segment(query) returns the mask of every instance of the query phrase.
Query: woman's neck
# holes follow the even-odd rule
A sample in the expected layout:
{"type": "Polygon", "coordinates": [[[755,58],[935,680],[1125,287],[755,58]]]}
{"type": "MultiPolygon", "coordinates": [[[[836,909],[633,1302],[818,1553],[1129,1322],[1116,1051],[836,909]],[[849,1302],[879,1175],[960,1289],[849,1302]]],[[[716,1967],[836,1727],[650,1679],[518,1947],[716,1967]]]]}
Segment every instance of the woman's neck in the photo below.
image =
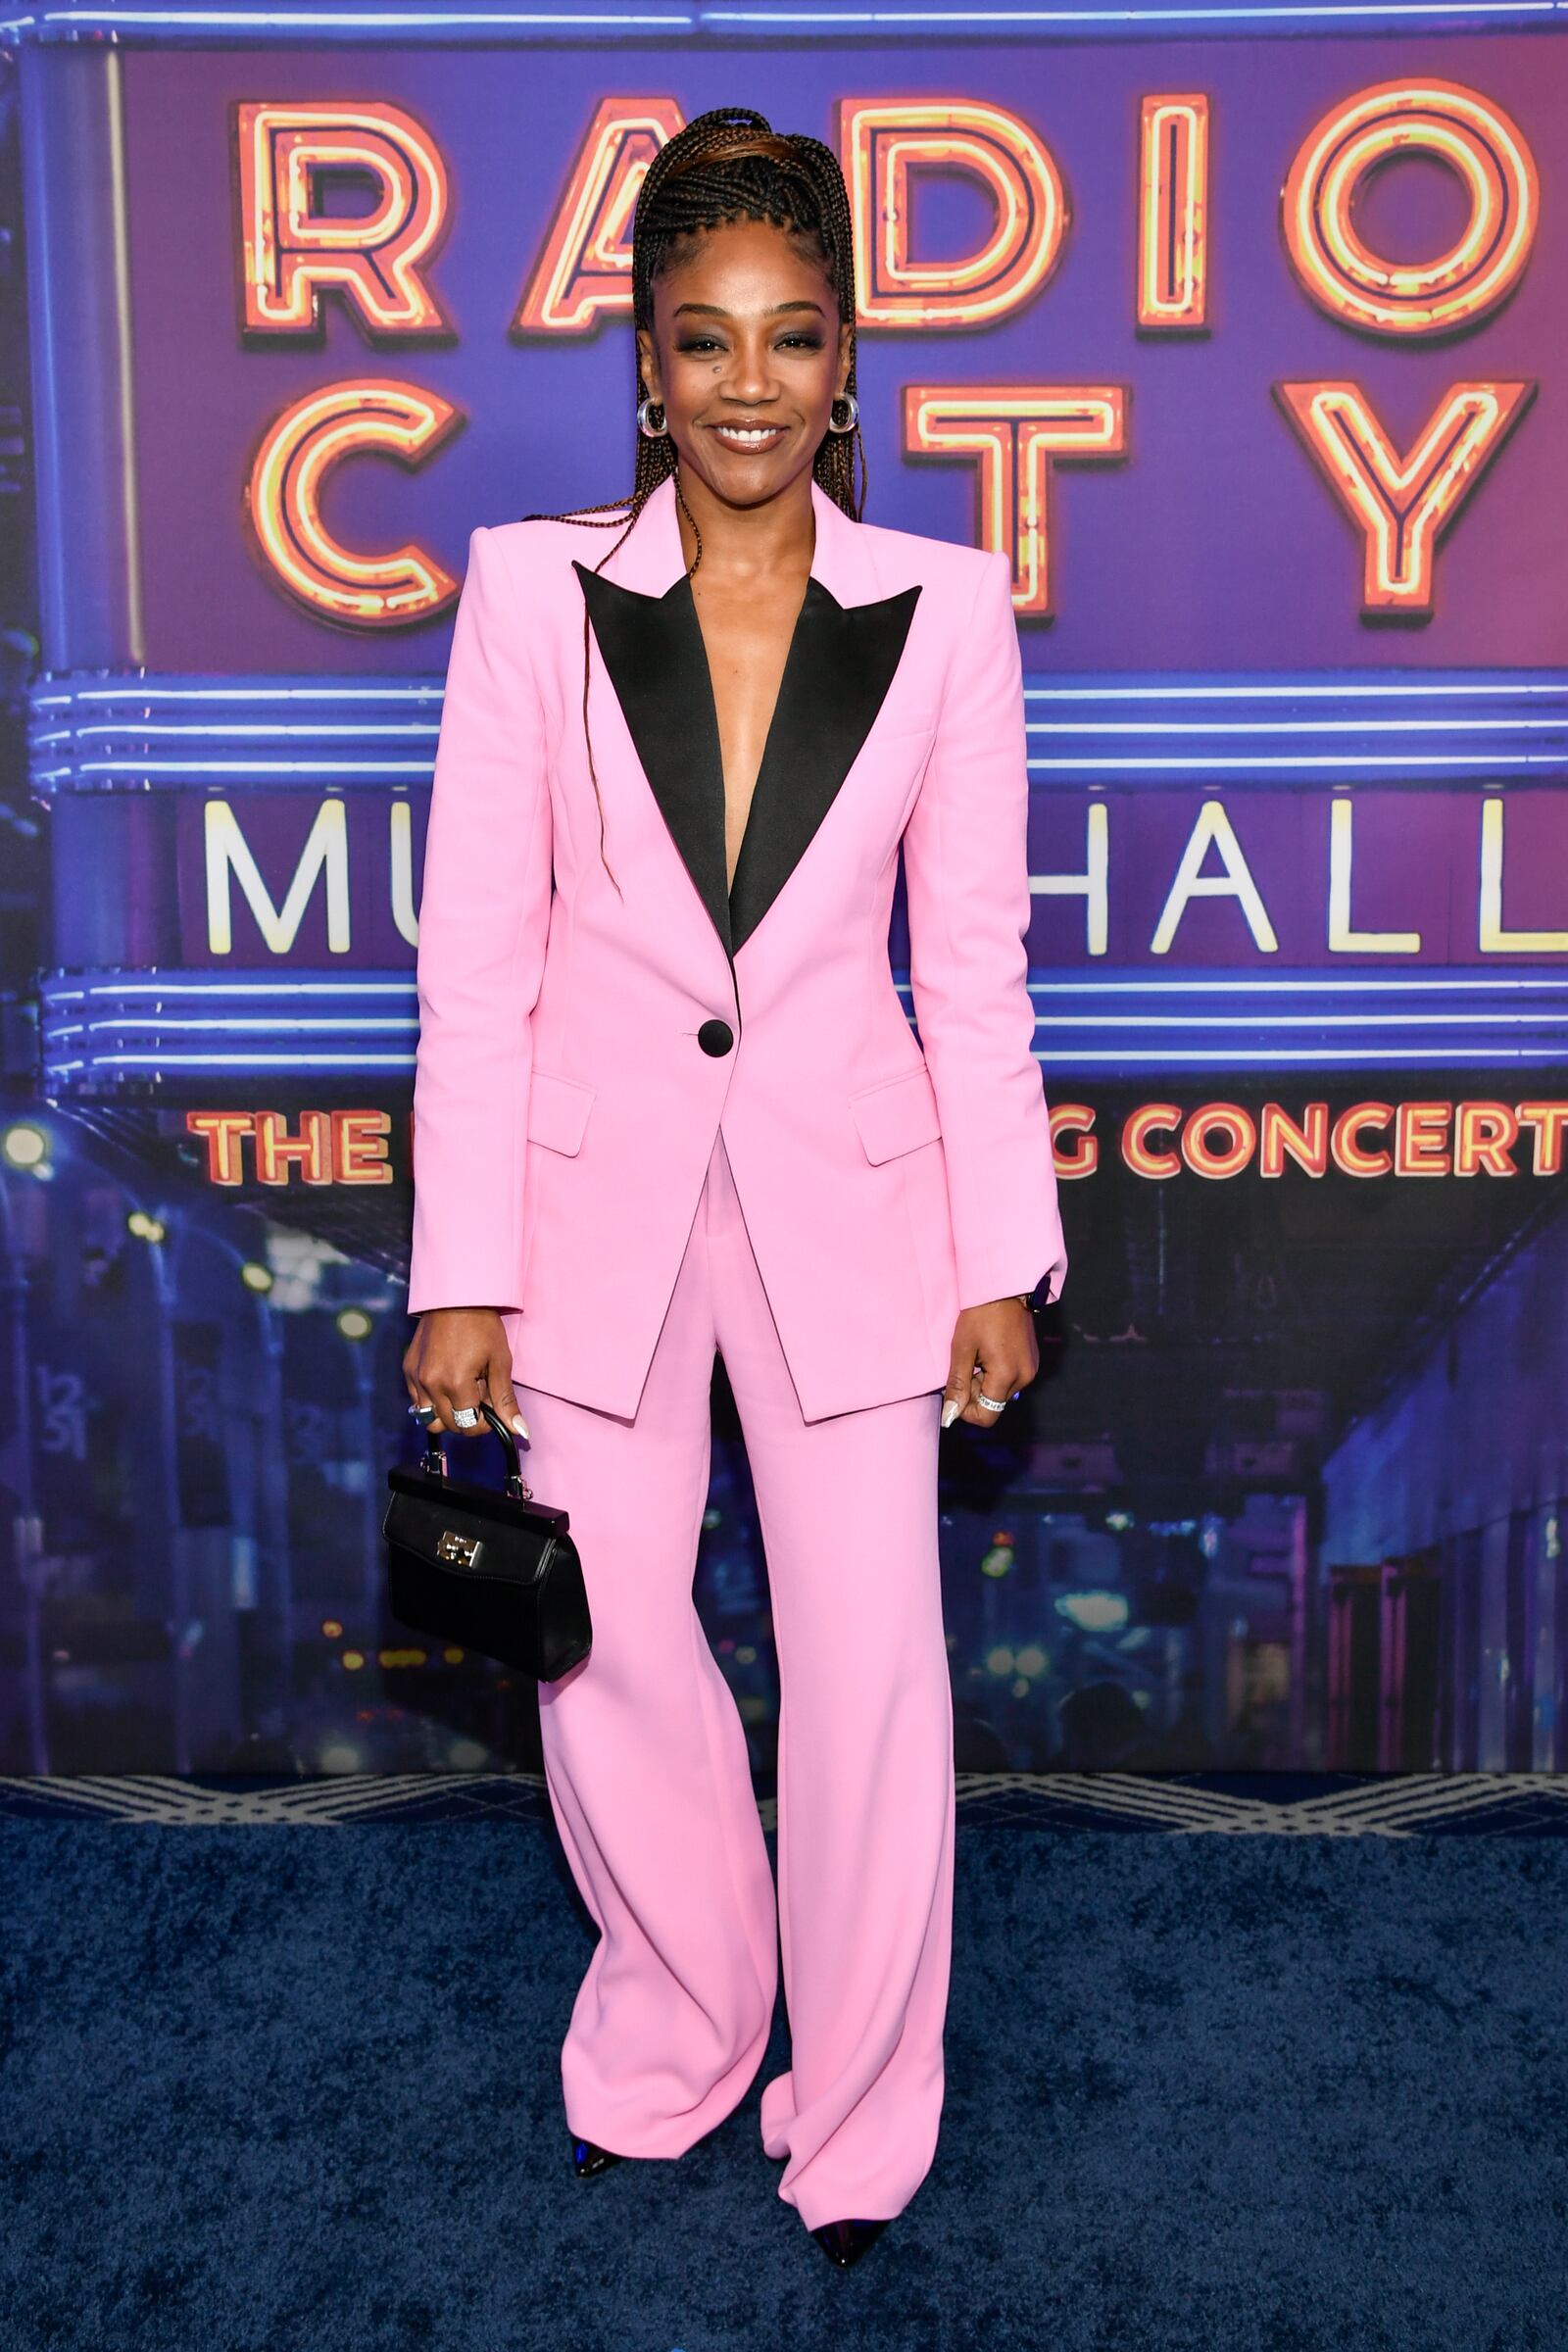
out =
{"type": "Polygon", "coordinates": [[[762,581],[808,576],[814,556],[815,524],[810,473],[806,472],[769,500],[742,509],[717,498],[701,479],[684,472],[676,478],[676,506],[682,549],[688,570],[698,556],[700,534],[702,573],[711,582],[718,578],[739,594],[762,581]]]}

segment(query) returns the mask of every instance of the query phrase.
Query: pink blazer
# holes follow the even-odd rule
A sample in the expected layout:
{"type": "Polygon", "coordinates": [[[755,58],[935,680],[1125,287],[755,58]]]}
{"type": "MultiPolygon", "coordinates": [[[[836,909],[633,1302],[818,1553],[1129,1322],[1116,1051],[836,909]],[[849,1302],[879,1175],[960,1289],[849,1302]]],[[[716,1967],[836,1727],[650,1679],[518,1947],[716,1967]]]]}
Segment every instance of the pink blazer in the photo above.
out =
{"type": "Polygon", "coordinates": [[[473,530],[450,655],[418,908],[411,1313],[457,1304],[500,1309],[518,1381],[623,1416],[634,1414],[720,1128],[754,1249],[806,1420],[942,1388],[958,1309],[1046,1284],[1056,1298],[1066,1271],[1050,1125],[1027,985],[1027,786],[1021,666],[1004,556],[851,519],[814,482],[815,551],[730,892],[726,890],[722,768],[710,678],[667,478],[613,554],[614,528],[537,519],[473,530]],[[916,1039],[893,981],[887,938],[901,842],[906,875],[916,1039]],[[604,815],[605,867],[582,712],[584,600],[591,622],[589,720],[604,815]]]}

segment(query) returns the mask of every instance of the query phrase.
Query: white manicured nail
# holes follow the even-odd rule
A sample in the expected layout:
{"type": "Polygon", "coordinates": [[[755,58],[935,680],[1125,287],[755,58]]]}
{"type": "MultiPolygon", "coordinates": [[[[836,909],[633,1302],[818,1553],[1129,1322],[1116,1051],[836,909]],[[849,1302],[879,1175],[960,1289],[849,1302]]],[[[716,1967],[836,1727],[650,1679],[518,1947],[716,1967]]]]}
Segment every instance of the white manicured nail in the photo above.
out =
{"type": "Polygon", "coordinates": [[[944,1402],[941,1415],[941,1427],[945,1429],[951,1426],[957,1417],[961,1408],[959,1400],[950,1396],[944,1402]]]}

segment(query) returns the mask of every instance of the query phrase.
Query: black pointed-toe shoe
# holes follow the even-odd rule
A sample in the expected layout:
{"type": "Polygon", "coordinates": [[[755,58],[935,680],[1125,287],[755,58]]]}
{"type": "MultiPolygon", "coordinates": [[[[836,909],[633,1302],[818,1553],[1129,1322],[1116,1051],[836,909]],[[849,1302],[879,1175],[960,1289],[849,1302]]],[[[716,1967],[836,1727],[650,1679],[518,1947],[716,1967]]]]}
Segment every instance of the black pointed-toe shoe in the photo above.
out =
{"type": "Polygon", "coordinates": [[[828,2223],[812,2230],[811,2234],[833,2262],[840,2267],[849,2267],[857,2261],[887,2227],[886,2219],[869,2220],[848,2219],[828,2223]]]}
{"type": "Polygon", "coordinates": [[[619,2154],[607,2149],[588,2139],[573,2137],[571,2141],[572,2158],[577,2176],[583,2178],[599,2174],[623,2160],[619,2154]]]}

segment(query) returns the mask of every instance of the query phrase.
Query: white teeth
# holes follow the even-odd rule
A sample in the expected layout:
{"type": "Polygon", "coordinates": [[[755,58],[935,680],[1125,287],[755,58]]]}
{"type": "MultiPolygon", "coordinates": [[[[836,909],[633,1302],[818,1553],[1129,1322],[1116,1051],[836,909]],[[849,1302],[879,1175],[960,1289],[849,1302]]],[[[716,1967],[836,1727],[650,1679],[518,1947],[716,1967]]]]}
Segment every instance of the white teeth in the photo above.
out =
{"type": "Polygon", "coordinates": [[[715,429],[721,437],[734,440],[743,444],[756,446],[774,437],[781,427],[757,428],[716,427],[715,429]]]}

